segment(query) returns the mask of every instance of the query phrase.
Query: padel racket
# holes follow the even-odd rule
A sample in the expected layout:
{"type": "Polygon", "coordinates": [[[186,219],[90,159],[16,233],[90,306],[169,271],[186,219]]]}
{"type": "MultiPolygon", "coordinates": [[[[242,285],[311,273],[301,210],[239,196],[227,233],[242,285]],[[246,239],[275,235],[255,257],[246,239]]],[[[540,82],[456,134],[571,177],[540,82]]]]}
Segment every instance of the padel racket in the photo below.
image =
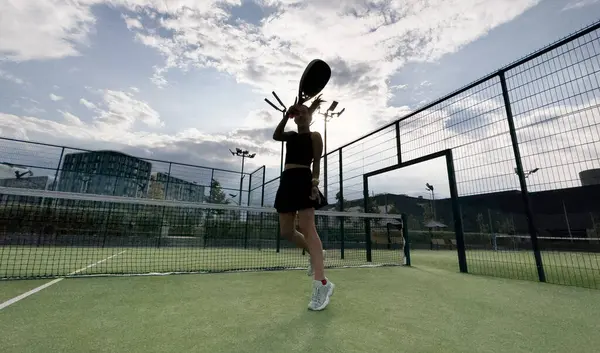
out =
{"type": "Polygon", "coordinates": [[[331,76],[331,68],[327,63],[320,59],[315,59],[308,64],[300,80],[297,100],[300,105],[311,99],[321,92],[327,84],[331,76]]]}

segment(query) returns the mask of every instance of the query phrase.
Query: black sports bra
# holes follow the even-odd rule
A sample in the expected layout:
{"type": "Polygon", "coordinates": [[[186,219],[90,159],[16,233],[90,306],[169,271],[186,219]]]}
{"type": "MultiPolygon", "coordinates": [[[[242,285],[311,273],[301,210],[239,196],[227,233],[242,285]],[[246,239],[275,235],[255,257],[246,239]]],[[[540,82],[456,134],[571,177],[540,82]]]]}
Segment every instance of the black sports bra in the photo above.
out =
{"type": "Polygon", "coordinates": [[[292,136],[290,136],[286,143],[286,153],[285,164],[294,164],[310,166],[313,160],[313,156],[312,133],[305,133],[299,134],[295,132],[292,136]]]}

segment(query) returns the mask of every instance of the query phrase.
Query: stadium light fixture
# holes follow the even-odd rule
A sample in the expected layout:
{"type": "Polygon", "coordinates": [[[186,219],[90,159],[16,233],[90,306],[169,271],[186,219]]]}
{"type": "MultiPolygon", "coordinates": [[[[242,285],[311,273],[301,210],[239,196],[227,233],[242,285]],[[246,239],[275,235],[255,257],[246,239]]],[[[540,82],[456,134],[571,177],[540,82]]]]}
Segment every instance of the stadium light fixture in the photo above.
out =
{"type": "Polygon", "coordinates": [[[242,158],[241,178],[240,179],[239,199],[239,203],[238,203],[241,207],[242,197],[242,193],[243,183],[244,173],[245,159],[248,158],[252,159],[256,157],[256,153],[252,153],[252,154],[247,150],[243,150],[240,148],[236,148],[235,152],[230,149],[228,150],[233,154],[231,155],[237,156],[242,158]]]}
{"type": "MultiPolygon", "coordinates": [[[[337,107],[339,103],[337,101],[333,101],[329,108],[323,113],[320,112],[318,113],[324,116],[324,134],[323,138],[324,142],[324,148],[323,155],[327,157],[327,125],[328,121],[329,121],[335,117],[339,117],[345,110],[345,108],[338,112],[333,112],[337,107]]],[[[327,197],[327,158],[324,158],[323,164],[324,178],[324,184],[323,182],[324,187],[323,192],[326,199],[327,197]]]]}

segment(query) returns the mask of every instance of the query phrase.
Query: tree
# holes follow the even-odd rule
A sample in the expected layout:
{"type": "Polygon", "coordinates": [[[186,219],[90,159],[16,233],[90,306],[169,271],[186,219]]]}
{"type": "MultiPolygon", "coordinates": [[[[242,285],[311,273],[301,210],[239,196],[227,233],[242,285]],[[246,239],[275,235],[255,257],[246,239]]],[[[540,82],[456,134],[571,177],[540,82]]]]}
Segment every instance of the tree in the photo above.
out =
{"type": "Polygon", "coordinates": [[[479,213],[477,216],[476,220],[481,234],[488,234],[488,225],[487,225],[483,216],[483,214],[479,213]]]}
{"type": "Polygon", "coordinates": [[[375,198],[374,194],[372,197],[368,197],[367,200],[367,207],[366,211],[362,206],[359,208],[361,212],[372,213],[380,213],[380,210],[377,203],[375,199],[375,198]]]}
{"type": "Polygon", "coordinates": [[[407,224],[408,229],[413,230],[422,230],[422,225],[419,221],[417,217],[411,214],[410,213],[407,217],[407,221],[408,225],[407,224]]]}
{"type": "Polygon", "coordinates": [[[164,190],[163,183],[159,182],[155,180],[151,180],[148,193],[149,198],[156,199],[164,199],[164,190]]]}
{"type": "Polygon", "coordinates": [[[210,193],[208,198],[208,202],[210,203],[217,204],[228,204],[229,202],[227,199],[227,197],[220,184],[218,180],[212,179],[210,187],[210,193]]]}
{"type": "Polygon", "coordinates": [[[391,214],[401,214],[399,210],[397,209],[396,204],[392,204],[390,208],[388,209],[388,213],[391,214]]]}
{"type": "Polygon", "coordinates": [[[423,223],[425,223],[431,220],[433,220],[433,214],[430,202],[426,202],[424,203],[420,203],[419,206],[421,206],[423,209],[423,223]]]}
{"type": "Polygon", "coordinates": [[[496,229],[498,229],[498,232],[506,234],[514,234],[514,228],[512,222],[510,218],[506,217],[502,222],[498,221],[496,223],[496,229]]]}

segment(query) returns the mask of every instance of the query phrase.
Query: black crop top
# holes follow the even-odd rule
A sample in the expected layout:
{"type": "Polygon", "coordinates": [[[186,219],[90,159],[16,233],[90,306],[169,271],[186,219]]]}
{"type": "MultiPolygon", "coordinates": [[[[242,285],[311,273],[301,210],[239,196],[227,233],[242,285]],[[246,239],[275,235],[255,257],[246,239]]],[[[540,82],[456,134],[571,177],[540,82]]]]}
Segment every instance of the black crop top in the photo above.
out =
{"type": "Polygon", "coordinates": [[[286,153],[285,164],[294,164],[310,166],[313,160],[313,156],[312,133],[307,133],[299,134],[295,132],[289,137],[286,143],[286,153]]]}

